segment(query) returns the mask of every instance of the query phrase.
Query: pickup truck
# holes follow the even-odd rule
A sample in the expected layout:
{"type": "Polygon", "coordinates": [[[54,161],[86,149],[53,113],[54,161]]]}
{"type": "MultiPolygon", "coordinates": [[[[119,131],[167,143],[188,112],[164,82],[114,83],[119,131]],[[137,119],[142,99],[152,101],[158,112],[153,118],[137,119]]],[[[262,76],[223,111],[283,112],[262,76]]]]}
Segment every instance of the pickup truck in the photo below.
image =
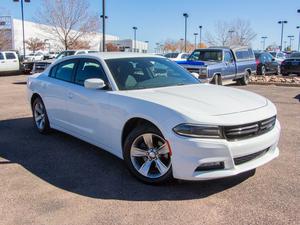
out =
{"type": "Polygon", "coordinates": [[[256,63],[254,54],[252,49],[248,47],[211,47],[204,49],[197,49],[193,51],[193,52],[186,61],[178,61],[177,63],[182,66],[202,81],[212,83],[218,85],[222,85],[223,80],[228,80],[237,81],[241,85],[248,85],[250,75],[255,74],[256,72],[256,63]]]}

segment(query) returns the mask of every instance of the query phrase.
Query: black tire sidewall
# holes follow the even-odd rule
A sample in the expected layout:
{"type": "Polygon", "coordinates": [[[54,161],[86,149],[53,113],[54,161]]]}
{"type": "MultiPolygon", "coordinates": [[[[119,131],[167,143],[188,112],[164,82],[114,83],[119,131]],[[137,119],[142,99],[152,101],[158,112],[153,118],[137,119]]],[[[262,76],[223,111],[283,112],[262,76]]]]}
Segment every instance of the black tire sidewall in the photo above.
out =
{"type": "MultiPolygon", "coordinates": [[[[149,178],[142,175],[137,171],[136,170],[131,161],[130,152],[130,151],[132,144],[137,137],[145,133],[153,133],[160,136],[164,138],[160,131],[156,128],[154,126],[148,125],[143,125],[135,128],[130,132],[126,138],[123,148],[123,157],[126,165],[130,172],[136,177],[140,180],[145,183],[152,184],[157,184],[166,182],[172,179],[173,178],[172,173],[172,164],[171,166],[167,173],[162,176],[158,178],[149,178]]],[[[172,157],[171,159],[171,164],[172,162],[172,157]]]]}
{"type": "Polygon", "coordinates": [[[49,122],[46,108],[41,98],[39,97],[37,97],[34,101],[32,105],[32,109],[33,119],[35,126],[40,133],[43,134],[47,134],[50,130],[50,126],[49,122]],[[35,116],[34,112],[35,106],[37,103],[41,103],[43,105],[45,112],[45,125],[43,129],[41,129],[36,125],[35,116]]]}

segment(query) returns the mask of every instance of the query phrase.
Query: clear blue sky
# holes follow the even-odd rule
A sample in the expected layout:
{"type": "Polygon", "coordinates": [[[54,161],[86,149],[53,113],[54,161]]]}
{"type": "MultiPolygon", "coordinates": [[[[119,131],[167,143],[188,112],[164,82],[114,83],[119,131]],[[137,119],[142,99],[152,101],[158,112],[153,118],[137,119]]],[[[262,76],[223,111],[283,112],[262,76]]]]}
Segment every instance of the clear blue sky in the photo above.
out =
{"type": "MultiPolygon", "coordinates": [[[[257,37],[253,42],[253,48],[261,48],[261,36],[268,36],[266,44],[275,43],[280,43],[280,25],[277,24],[278,20],[287,20],[288,24],[285,27],[285,40],[287,35],[294,35],[296,39],[292,42],[295,49],[298,43],[299,31],[295,27],[300,25],[300,13],[297,13],[297,9],[300,9],[300,0],[225,0],[212,0],[206,1],[202,0],[106,0],[108,20],[107,27],[107,33],[126,38],[132,38],[133,35],[132,26],[138,26],[137,39],[150,42],[150,48],[153,49],[156,42],[162,42],[169,38],[177,40],[184,37],[184,21],[182,13],[187,12],[190,16],[188,20],[188,40],[193,41],[193,33],[198,31],[198,26],[203,24],[203,32],[208,31],[213,32],[214,26],[217,21],[229,21],[233,19],[238,18],[249,20],[253,29],[257,33],[257,37]]],[[[18,3],[14,3],[13,0],[0,0],[0,15],[4,13],[9,14],[16,18],[21,18],[20,7],[18,3]]],[[[31,0],[32,3],[25,4],[25,19],[32,21],[35,14],[41,3],[41,0],[31,0]]],[[[101,14],[101,0],[87,0],[90,4],[91,12],[101,14]]]]}

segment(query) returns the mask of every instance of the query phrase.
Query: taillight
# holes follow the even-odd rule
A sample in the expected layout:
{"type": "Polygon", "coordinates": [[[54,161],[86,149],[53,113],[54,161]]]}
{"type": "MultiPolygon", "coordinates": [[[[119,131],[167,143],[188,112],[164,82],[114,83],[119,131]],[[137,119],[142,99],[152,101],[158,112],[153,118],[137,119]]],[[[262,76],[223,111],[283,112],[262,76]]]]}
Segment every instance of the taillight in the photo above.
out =
{"type": "Polygon", "coordinates": [[[256,64],[257,66],[260,62],[257,58],[256,60],[256,64]]]}

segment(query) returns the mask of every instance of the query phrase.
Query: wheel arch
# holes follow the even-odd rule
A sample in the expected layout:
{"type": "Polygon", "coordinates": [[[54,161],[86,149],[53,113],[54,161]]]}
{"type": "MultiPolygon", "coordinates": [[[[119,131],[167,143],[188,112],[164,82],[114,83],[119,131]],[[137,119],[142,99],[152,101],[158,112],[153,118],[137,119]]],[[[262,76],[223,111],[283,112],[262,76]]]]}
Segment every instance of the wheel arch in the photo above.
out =
{"type": "Polygon", "coordinates": [[[30,102],[31,104],[31,108],[33,104],[33,103],[37,98],[41,98],[42,99],[40,95],[37,93],[33,93],[35,94],[32,94],[30,102]]]}
{"type": "Polygon", "coordinates": [[[121,145],[123,149],[126,138],[131,131],[136,127],[140,125],[148,124],[149,125],[154,127],[160,131],[162,133],[161,129],[153,122],[147,119],[140,117],[135,117],[128,119],[123,127],[122,132],[121,141],[121,145]]]}

